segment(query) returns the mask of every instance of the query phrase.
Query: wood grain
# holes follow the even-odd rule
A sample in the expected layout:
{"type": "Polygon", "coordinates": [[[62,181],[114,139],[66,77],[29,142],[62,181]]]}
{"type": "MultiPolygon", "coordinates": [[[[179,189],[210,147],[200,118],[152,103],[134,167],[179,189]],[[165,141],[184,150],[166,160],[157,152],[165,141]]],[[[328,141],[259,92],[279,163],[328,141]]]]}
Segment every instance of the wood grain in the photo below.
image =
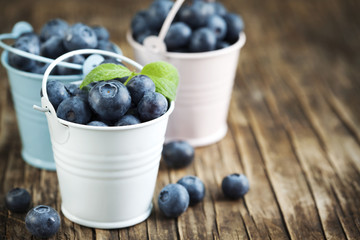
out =
{"type": "MultiPolygon", "coordinates": [[[[359,69],[360,57],[360,2],[353,0],[346,1],[336,0],[270,1],[245,1],[223,0],[230,11],[242,14],[245,22],[247,40],[240,57],[228,117],[229,132],[219,143],[196,149],[195,160],[188,168],[177,170],[170,169],[161,161],[153,201],[154,207],[150,217],[145,221],[135,226],[123,229],[103,230],[84,227],[70,221],[61,214],[61,197],[55,172],[37,169],[25,164],[20,155],[21,144],[5,68],[0,69],[0,200],[13,187],[24,187],[32,194],[33,205],[44,204],[54,207],[61,215],[61,229],[52,239],[360,239],[360,73],[359,69]],[[202,202],[190,208],[177,219],[166,218],[157,207],[157,196],[165,185],[176,182],[185,175],[196,175],[205,182],[206,196],[202,202]],[[235,201],[225,198],[221,190],[221,183],[224,176],[234,172],[246,174],[250,182],[250,192],[242,199],[235,201]]],[[[105,2],[80,0],[48,1],[0,0],[2,8],[0,16],[0,33],[9,32],[14,24],[21,20],[29,21],[38,32],[42,24],[51,18],[60,17],[71,23],[82,22],[101,25],[109,29],[113,41],[120,46],[126,56],[133,57],[133,53],[125,38],[132,17],[136,11],[149,5],[150,1],[109,0],[105,2]]],[[[36,239],[27,232],[24,223],[25,214],[13,214],[7,210],[4,201],[0,201],[0,239],[36,239]]]]}

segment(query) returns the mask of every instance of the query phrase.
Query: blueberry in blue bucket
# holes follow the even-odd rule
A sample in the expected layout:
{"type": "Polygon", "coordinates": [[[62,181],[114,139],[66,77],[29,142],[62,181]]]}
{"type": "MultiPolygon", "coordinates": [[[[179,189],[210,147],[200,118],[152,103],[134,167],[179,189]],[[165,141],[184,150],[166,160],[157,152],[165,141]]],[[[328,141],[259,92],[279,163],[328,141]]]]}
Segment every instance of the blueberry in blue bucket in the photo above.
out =
{"type": "Polygon", "coordinates": [[[185,187],[179,184],[167,184],[161,191],[158,197],[158,204],[160,209],[164,215],[171,218],[175,218],[179,216],[186,211],[189,205],[190,199],[188,192],[185,187]]]}
{"type": "Polygon", "coordinates": [[[63,40],[64,45],[67,50],[70,51],[80,49],[90,48],[91,49],[96,48],[98,42],[96,34],[93,30],[93,29],[86,25],[82,23],[75,23],[69,28],[68,29],[63,40]]]}
{"type": "Polygon", "coordinates": [[[27,211],[30,207],[31,203],[31,196],[29,192],[25,189],[21,188],[14,188],[8,192],[5,199],[6,206],[11,212],[18,213],[23,213],[27,211]]]}
{"type": "Polygon", "coordinates": [[[178,181],[177,183],[185,187],[187,190],[189,194],[190,200],[190,205],[195,205],[203,200],[206,191],[205,190],[205,186],[201,179],[195,176],[194,176],[188,175],[190,176],[185,176],[179,180],[178,181]]]}
{"type": "Polygon", "coordinates": [[[33,236],[41,238],[48,238],[56,234],[60,227],[60,217],[57,211],[49,206],[43,205],[39,205],[30,210],[27,214],[25,218],[25,224],[26,228],[33,236]]]}
{"type": "Polygon", "coordinates": [[[180,140],[176,140],[178,141],[172,141],[165,144],[164,145],[163,149],[162,154],[163,159],[167,166],[171,168],[181,168],[185,167],[189,165],[193,162],[195,154],[195,151],[193,147],[186,141],[180,140]]]}
{"type": "Polygon", "coordinates": [[[236,173],[228,175],[223,179],[222,184],[222,190],[225,196],[226,196],[232,199],[238,199],[244,196],[249,190],[249,183],[248,179],[245,175],[236,173]]]}

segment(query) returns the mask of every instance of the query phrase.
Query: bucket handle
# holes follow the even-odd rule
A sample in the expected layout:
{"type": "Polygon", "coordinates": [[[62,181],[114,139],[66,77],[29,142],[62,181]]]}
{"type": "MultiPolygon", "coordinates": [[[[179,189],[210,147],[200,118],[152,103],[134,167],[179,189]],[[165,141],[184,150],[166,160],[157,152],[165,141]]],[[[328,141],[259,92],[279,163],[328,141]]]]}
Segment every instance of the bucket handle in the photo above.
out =
{"type": "MultiPolygon", "coordinates": [[[[54,59],[48,58],[34,54],[21,50],[15,48],[10,46],[3,42],[3,40],[10,39],[14,39],[18,38],[21,34],[29,32],[33,32],[33,28],[32,27],[29,23],[24,21],[21,21],[16,23],[12,29],[11,33],[0,34],[0,47],[8,51],[21,56],[41,62],[47,63],[51,63],[55,60],[54,59]]],[[[82,65],[72,63],[62,62],[58,64],[60,65],[69,68],[78,70],[82,70],[82,65]]]]}
{"type": "Polygon", "coordinates": [[[50,74],[53,69],[60,63],[64,60],[75,55],[80,54],[96,54],[103,55],[116,58],[121,60],[133,66],[139,71],[143,68],[140,64],[122,55],[115,53],[107,51],[95,49],[82,49],[78,50],[75,50],[64,54],[59,57],[51,62],[51,63],[46,70],[43,76],[42,85],[42,91],[43,95],[41,98],[42,107],[34,105],[33,108],[46,114],[48,118],[48,121],[52,121],[52,126],[53,136],[55,140],[59,143],[65,143],[69,137],[69,133],[68,126],[60,122],[55,110],[49,100],[46,88],[47,82],[50,74]]]}

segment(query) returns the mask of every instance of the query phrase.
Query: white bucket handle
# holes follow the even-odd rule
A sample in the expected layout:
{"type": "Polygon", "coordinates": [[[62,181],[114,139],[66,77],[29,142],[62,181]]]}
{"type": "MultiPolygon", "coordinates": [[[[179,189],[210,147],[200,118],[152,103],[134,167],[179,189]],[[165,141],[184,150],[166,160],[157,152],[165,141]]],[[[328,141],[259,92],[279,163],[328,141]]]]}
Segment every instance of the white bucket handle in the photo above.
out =
{"type": "Polygon", "coordinates": [[[64,125],[65,124],[60,123],[55,110],[49,100],[46,88],[47,83],[49,76],[51,72],[55,67],[57,65],[62,61],[68,58],[78,54],[98,54],[116,58],[121,60],[131,65],[140,71],[143,67],[136,62],[122,55],[115,53],[102,50],[94,49],[83,49],[79,50],[75,50],[62,55],[56,59],[49,65],[44,74],[42,82],[42,91],[43,95],[41,99],[42,107],[34,105],[33,108],[40,111],[46,113],[44,114],[49,114],[49,121],[53,121],[53,125],[57,129],[52,129],[54,132],[54,136],[57,142],[62,143],[66,142],[69,136],[68,130],[68,126],[64,125]]]}

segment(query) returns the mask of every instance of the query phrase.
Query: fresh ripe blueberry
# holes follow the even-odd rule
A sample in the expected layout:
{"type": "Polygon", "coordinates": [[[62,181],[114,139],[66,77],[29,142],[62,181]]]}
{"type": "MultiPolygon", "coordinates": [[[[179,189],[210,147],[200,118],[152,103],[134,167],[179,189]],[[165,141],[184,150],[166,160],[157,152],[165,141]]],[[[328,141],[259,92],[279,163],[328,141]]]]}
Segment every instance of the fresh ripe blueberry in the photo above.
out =
{"type": "Polygon", "coordinates": [[[191,52],[200,52],[211,51],[216,49],[216,43],[217,41],[216,36],[213,31],[208,28],[199,28],[193,32],[191,39],[190,38],[189,48],[191,52]]]}
{"type": "Polygon", "coordinates": [[[71,96],[78,96],[86,100],[88,99],[88,90],[84,89],[85,88],[81,89],[80,90],[79,85],[70,83],[66,84],[65,83],[65,87],[68,92],[71,96]]]}
{"type": "Polygon", "coordinates": [[[116,126],[120,126],[133,125],[141,123],[141,122],[136,116],[127,114],[125,115],[118,121],[113,125],[116,126]]]}
{"type": "Polygon", "coordinates": [[[128,90],[120,81],[114,80],[110,80],[97,83],[94,87],[91,88],[88,99],[90,105],[94,112],[97,113],[102,120],[115,121],[119,119],[127,112],[131,105],[131,98],[130,94],[128,90]]]}
{"type": "Polygon", "coordinates": [[[40,37],[41,41],[45,41],[50,38],[54,36],[58,36],[61,38],[63,38],[64,37],[67,30],[68,30],[69,26],[67,22],[61,19],[57,18],[58,19],[54,19],[50,20],[44,24],[40,31],[40,37]]]}
{"type": "Polygon", "coordinates": [[[154,83],[148,76],[144,75],[136,75],[130,79],[126,86],[128,89],[131,95],[132,100],[135,105],[137,105],[144,95],[144,93],[148,91],[155,92],[155,85],[154,83]]]}
{"type": "Polygon", "coordinates": [[[110,35],[107,29],[101,26],[93,26],[92,29],[95,33],[97,37],[98,40],[103,40],[108,41],[110,37],[110,35]]]}
{"type": "Polygon", "coordinates": [[[168,107],[168,102],[166,98],[161,94],[156,92],[151,92],[149,91],[144,94],[143,98],[139,101],[138,106],[138,110],[139,116],[142,121],[148,121],[154,119],[155,119],[161,116],[167,111],[168,107]]]}
{"type": "Polygon", "coordinates": [[[62,119],[71,122],[82,124],[86,124],[90,121],[92,114],[89,106],[87,102],[87,101],[82,98],[77,96],[73,96],[66,99],[62,101],[59,105],[57,109],[57,116],[62,119]]]}
{"type": "Polygon", "coordinates": [[[104,127],[109,126],[103,122],[94,120],[94,121],[89,122],[87,125],[92,126],[102,126],[104,127]]]}
{"type": "Polygon", "coordinates": [[[15,188],[7,192],[5,204],[6,202],[6,206],[11,212],[18,213],[23,213],[27,211],[30,207],[31,203],[31,197],[28,191],[22,188],[15,188]]]}
{"type": "Polygon", "coordinates": [[[48,95],[49,100],[53,106],[55,110],[57,109],[59,104],[65,99],[69,98],[70,96],[70,95],[65,86],[64,83],[61,82],[56,80],[52,80],[47,82],[47,87],[46,87],[48,95]]]}
{"type": "Polygon", "coordinates": [[[146,18],[147,11],[145,10],[144,10],[136,13],[134,17],[133,17],[131,21],[131,25],[132,35],[134,39],[135,39],[145,31],[148,29],[148,26],[146,18]]]}
{"type": "Polygon", "coordinates": [[[150,29],[157,31],[160,29],[164,21],[167,16],[173,5],[173,1],[167,0],[164,0],[160,1],[154,1],[147,10],[146,17],[147,25],[148,25],[150,29]]]}
{"type": "MultiPolygon", "coordinates": [[[[40,42],[39,38],[35,33],[31,32],[29,33],[25,33],[19,36],[15,41],[13,45],[14,48],[20,50],[37,55],[41,54],[40,53],[40,42]]],[[[36,66],[36,61],[30,58],[24,57],[12,52],[9,52],[8,57],[9,64],[15,68],[25,71],[31,71],[32,68],[36,66]]]]}
{"type": "Polygon", "coordinates": [[[116,48],[114,43],[104,40],[98,40],[98,44],[96,48],[101,50],[108,51],[116,53],[116,48]]]}
{"type": "Polygon", "coordinates": [[[223,179],[222,184],[222,188],[224,195],[230,198],[234,199],[238,199],[244,196],[249,190],[249,182],[246,176],[241,174],[234,173],[227,176],[223,179]]]}
{"type": "Polygon", "coordinates": [[[58,36],[55,36],[48,38],[46,41],[41,44],[40,53],[42,56],[50,58],[55,59],[65,53],[66,51],[63,45],[63,38],[58,36]]]}
{"type": "MultiPolygon", "coordinates": [[[[82,73],[81,70],[74,69],[58,65],[56,68],[58,74],[61,75],[71,75],[80,74],[82,73]]],[[[63,61],[76,64],[83,65],[84,61],[85,61],[85,57],[82,55],[75,55],[63,61]]]]}
{"type": "Polygon", "coordinates": [[[39,205],[32,209],[28,212],[25,218],[25,225],[28,231],[34,236],[40,238],[48,238],[56,234],[60,227],[60,216],[56,210],[48,206],[43,205],[39,205]]]}
{"type": "Polygon", "coordinates": [[[228,42],[233,43],[234,43],[238,40],[240,32],[244,30],[244,24],[243,19],[239,15],[232,13],[228,13],[223,17],[227,24],[227,33],[225,38],[228,42]]]}
{"type": "Polygon", "coordinates": [[[164,40],[168,50],[177,49],[178,49],[187,45],[190,39],[192,32],[191,28],[186,24],[182,22],[176,22],[172,24],[171,25],[164,40]]]}
{"type": "Polygon", "coordinates": [[[179,216],[186,211],[189,205],[190,198],[188,192],[185,187],[179,184],[167,184],[161,191],[158,197],[158,204],[160,209],[166,216],[171,218],[175,218],[179,216]]]}
{"type": "Polygon", "coordinates": [[[171,168],[182,168],[188,166],[194,159],[195,152],[194,149],[188,142],[180,140],[176,140],[178,141],[172,141],[165,144],[163,148],[162,155],[164,162],[171,168]]]}
{"type": "MultiPolygon", "coordinates": [[[[44,74],[46,70],[50,64],[49,63],[37,62],[36,63],[30,71],[33,73],[40,74],[44,74]]],[[[55,71],[53,71],[52,70],[51,75],[55,75],[55,71]]]]}
{"type": "Polygon", "coordinates": [[[187,190],[189,194],[190,200],[190,205],[194,205],[200,202],[204,198],[205,194],[205,186],[203,182],[198,177],[194,176],[186,176],[182,178],[181,178],[177,183],[185,187],[187,190]]]}
{"type": "Polygon", "coordinates": [[[227,32],[227,25],[224,19],[218,15],[211,15],[207,20],[207,22],[206,27],[213,31],[215,33],[217,40],[218,41],[224,39],[225,36],[227,32]]]}
{"type": "Polygon", "coordinates": [[[64,38],[64,44],[65,48],[69,51],[80,49],[84,49],[88,48],[92,49],[96,48],[96,47],[98,43],[97,37],[94,31],[88,26],[82,23],[76,23],[69,28],[64,38]]]}
{"type": "Polygon", "coordinates": [[[209,3],[212,4],[214,8],[215,12],[215,14],[220,15],[218,16],[223,16],[227,13],[227,9],[225,7],[222,3],[215,1],[217,2],[213,2],[209,3]]]}
{"type": "Polygon", "coordinates": [[[216,45],[216,49],[222,49],[230,46],[231,45],[227,42],[223,41],[218,41],[216,45]]]}
{"type": "Polygon", "coordinates": [[[182,10],[179,12],[178,17],[179,21],[186,23],[189,26],[193,29],[196,29],[205,26],[208,17],[214,14],[214,9],[209,3],[201,1],[196,1],[191,5],[182,7],[182,10]]]}

